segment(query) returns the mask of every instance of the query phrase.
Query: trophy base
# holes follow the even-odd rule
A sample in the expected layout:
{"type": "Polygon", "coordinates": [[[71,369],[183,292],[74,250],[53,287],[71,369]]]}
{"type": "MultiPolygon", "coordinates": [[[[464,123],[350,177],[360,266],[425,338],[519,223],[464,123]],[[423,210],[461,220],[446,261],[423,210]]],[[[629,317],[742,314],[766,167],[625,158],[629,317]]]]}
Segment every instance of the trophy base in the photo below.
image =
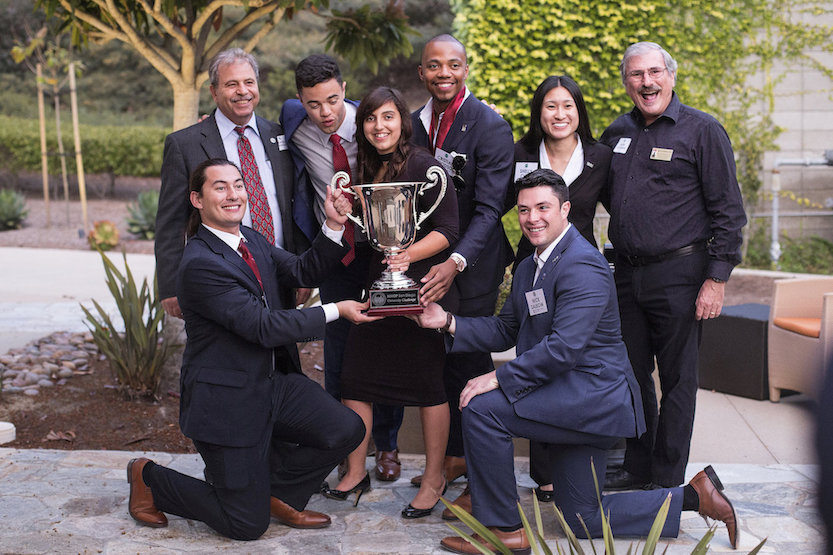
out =
{"type": "Polygon", "coordinates": [[[419,288],[403,288],[401,289],[371,289],[369,293],[370,302],[370,306],[367,312],[367,316],[394,316],[414,314],[422,314],[423,308],[419,302],[419,288]]]}

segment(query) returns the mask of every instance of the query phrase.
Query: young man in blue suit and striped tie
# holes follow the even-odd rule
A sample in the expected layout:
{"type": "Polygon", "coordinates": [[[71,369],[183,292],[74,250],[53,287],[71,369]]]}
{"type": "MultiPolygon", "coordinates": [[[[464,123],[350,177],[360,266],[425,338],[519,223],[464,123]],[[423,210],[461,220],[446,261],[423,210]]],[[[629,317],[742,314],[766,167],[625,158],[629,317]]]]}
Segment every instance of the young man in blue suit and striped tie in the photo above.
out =
{"type": "MultiPolygon", "coordinates": [[[[569,224],[569,191],[562,178],[551,170],[539,169],[516,181],[520,227],[537,251],[518,265],[510,295],[498,317],[455,317],[433,303],[418,318],[420,325],[448,333],[449,352],[502,351],[516,346],[517,358],[490,372],[468,381],[459,398],[474,517],[493,531],[514,553],[530,553],[530,544],[524,532],[516,506],[518,497],[513,468],[513,437],[521,437],[553,445],[548,451],[555,501],[578,536],[584,535],[579,515],[594,538],[603,532],[590,461],[604,473],[607,450],[622,437],[635,437],[645,430],[639,391],[621,335],[615,287],[606,259],[569,224]]],[[[738,545],[735,511],[711,465],[682,487],[604,495],[601,502],[615,535],[646,536],[663,501],[671,495],[670,511],[662,532],[665,537],[678,535],[681,510],[697,510],[704,516],[725,522],[732,547],[738,545]]],[[[480,553],[472,544],[455,535],[442,540],[442,547],[457,553],[480,553]]]]}

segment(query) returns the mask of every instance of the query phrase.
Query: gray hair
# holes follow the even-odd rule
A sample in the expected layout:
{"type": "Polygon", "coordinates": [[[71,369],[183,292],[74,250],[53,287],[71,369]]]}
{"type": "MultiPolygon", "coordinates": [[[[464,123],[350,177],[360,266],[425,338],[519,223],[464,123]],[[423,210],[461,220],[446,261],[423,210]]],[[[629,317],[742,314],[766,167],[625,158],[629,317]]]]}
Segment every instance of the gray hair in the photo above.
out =
{"type": "Polygon", "coordinates": [[[631,44],[626,50],[620,64],[620,72],[623,84],[626,80],[626,70],[627,62],[631,57],[644,54],[650,51],[658,51],[662,54],[666,68],[676,77],[677,63],[670,54],[657,43],[644,41],[631,44]]]}
{"type": "Polygon", "coordinates": [[[209,67],[209,75],[211,85],[216,88],[219,84],[219,67],[239,62],[246,62],[251,66],[254,72],[256,79],[259,80],[259,66],[254,56],[240,48],[232,48],[223,51],[216,55],[212,60],[209,67]]]}

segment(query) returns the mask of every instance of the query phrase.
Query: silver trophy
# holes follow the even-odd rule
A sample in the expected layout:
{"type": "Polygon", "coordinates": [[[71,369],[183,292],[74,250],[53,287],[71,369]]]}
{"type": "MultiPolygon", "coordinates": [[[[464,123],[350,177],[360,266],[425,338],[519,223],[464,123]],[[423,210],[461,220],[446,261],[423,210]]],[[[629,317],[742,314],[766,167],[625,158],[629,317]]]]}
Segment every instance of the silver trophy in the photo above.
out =
{"type": "MultiPolygon", "coordinates": [[[[430,166],[426,172],[427,182],[410,182],[376,183],[349,186],[350,178],[346,172],[340,171],[335,174],[330,185],[333,190],[338,189],[355,194],[361,202],[363,214],[362,220],[351,214],[347,215],[367,236],[372,247],[388,256],[408,248],[412,244],[421,225],[436,209],[445,195],[447,179],[445,171],[438,166],[430,166]],[[417,215],[417,198],[439,183],[441,189],[436,201],[427,212],[417,215]]],[[[371,286],[369,315],[400,315],[422,313],[419,301],[419,285],[402,271],[392,271],[389,266],[371,286]]]]}

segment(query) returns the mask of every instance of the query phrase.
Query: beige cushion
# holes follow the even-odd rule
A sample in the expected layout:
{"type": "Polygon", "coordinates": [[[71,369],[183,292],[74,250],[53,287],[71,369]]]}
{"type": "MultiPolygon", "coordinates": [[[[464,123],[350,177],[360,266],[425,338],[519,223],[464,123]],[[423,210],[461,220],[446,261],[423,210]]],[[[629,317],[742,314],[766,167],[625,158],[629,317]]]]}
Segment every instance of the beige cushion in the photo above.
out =
{"type": "Polygon", "coordinates": [[[777,327],[809,337],[820,338],[821,318],[786,317],[778,317],[773,320],[773,324],[777,327]]]}

